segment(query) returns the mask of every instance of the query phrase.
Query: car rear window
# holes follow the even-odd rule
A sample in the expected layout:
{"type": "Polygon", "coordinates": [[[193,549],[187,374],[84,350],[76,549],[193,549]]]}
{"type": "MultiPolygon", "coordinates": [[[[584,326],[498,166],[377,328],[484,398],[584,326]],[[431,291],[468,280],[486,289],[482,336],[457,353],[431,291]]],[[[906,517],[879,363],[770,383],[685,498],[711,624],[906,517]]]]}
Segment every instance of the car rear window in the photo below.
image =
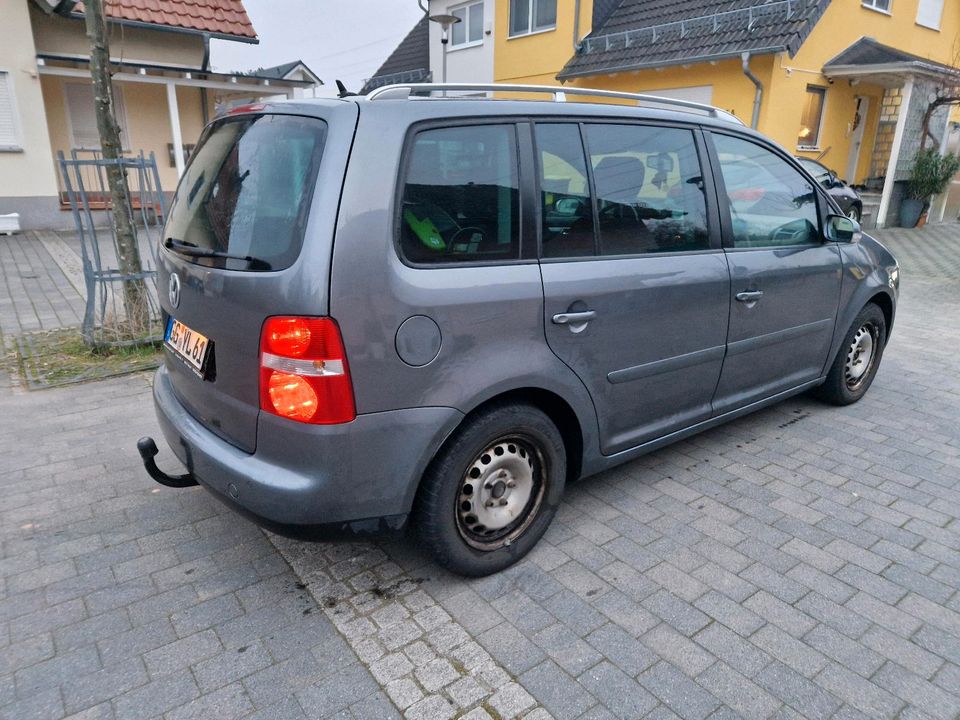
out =
{"type": "Polygon", "coordinates": [[[194,153],[176,192],[165,231],[165,243],[189,261],[212,267],[253,271],[279,270],[290,266],[298,257],[327,130],[326,123],[318,118],[268,114],[224,119],[211,126],[194,153]]]}

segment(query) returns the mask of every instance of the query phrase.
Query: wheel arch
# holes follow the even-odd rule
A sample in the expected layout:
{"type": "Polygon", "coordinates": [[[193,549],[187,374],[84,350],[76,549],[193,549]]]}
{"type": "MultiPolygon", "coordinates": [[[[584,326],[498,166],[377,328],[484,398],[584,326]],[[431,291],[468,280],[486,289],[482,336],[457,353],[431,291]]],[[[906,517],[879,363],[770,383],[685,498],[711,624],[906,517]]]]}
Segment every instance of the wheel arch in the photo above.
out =
{"type": "Polygon", "coordinates": [[[440,453],[463,424],[481,412],[492,406],[513,403],[528,404],[542,411],[556,426],[562,437],[567,455],[567,483],[580,477],[583,468],[584,434],[580,419],[570,403],[557,393],[540,387],[527,386],[505,390],[483,400],[468,410],[435,451],[433,457],[440,453]]]}
{"type": "Polygon", "coordinates": [[[894,320],[894,310],[893,301],[887,293],[881,291],[874,294],[864,305],[864,307],[868,304],[874,304],[878,306],[883,313],[886,326],[886,340],[888,343],[894,320]]]}

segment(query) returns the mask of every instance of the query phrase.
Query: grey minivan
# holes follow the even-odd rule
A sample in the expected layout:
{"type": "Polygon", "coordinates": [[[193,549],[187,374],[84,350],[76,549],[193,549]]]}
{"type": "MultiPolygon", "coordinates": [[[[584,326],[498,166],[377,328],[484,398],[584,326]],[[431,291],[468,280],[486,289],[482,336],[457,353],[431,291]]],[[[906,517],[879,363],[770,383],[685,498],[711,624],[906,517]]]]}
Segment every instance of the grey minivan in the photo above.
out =
{"type": "Polygon", "coordinates": [[[178,186],[158,253],[160,298],[166,324],[165,360],[153,383],[161,432],[188,472],[174,477],[156,467],[153,439],[138,443],[147,470],[158,482],[177,487],[199,484],[265,527],[296,536],[322,537],[328,528],[357,532],[411,528],[439,563],[457,573],[476,576],[498,571],[522,558],[546,531],[568,482],[606,469],[679,439],[810,389],[834,405],[856,402],[872,383],[893,323],[900,279],[896,259],[848,218],[787,152],[722,110],[689,102],[583,89],[449,85],[445,91],[497,92],[494,98],[424,97],[439,85],[382,87],[368,96],[240,107],[208,125],[178,186]],[[613,96],[626,103],[560,102],[568,96],[613,96]],[[518,92],[547,93],[557,101],[506,99],[518,92]]]}

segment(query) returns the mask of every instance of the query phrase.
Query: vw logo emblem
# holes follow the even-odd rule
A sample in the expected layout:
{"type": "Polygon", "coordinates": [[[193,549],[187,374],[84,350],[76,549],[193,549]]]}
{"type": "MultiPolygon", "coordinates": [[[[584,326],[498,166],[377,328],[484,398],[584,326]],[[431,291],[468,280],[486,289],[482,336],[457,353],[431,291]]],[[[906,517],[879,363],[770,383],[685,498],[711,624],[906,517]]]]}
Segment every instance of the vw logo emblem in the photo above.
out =
{"type": "Polygon", "coordinates": [[[176,273],[172,273],[169,278],[168,296],[171,306],[175,309],[178,307],[180,299],[180,294],[181,286],[179,277],[176,273]]]}

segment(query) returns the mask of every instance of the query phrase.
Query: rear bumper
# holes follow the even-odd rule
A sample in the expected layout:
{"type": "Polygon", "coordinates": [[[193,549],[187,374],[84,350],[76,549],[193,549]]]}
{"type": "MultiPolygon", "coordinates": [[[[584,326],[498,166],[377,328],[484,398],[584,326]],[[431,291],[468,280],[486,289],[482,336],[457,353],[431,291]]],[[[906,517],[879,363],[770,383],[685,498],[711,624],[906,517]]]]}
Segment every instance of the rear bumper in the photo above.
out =
{"type": "Polygon", "coordinates": [[[166,441],[194,479],[237,510],[262,525],[285,534],[308,535],[312,529],[349,524],[353,530],[378,530],[383,524],[380,519],[393,518],[388,524],[396,524],[409,512],[421,474],[440,445],[463,417],[457,409],[440,407],[408,409],[360,415],[351,423],[327,426],[302,424],[262,413],[258,422],[257,449],[252,455],[238,449],[203,427],[178,401],[164,366],[154,376],[153,393],[158,421],[166,441]]]}

